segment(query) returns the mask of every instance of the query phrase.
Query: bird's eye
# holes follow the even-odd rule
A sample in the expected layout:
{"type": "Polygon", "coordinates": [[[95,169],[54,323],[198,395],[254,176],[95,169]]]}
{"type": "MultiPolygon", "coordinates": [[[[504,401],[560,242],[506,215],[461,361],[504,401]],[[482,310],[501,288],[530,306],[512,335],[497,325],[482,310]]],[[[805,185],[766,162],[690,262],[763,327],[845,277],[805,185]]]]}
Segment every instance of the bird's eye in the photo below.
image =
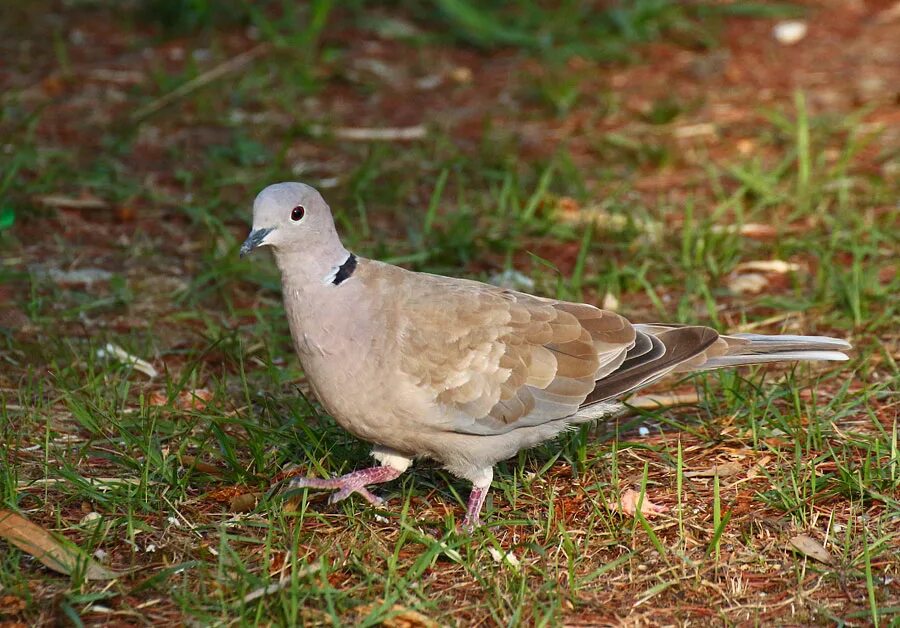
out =
{"type": "Polygon", "coordinates": [[[305,213],[305,208],[302,206],[297,206],[292,209],[291,215],[291,219],[294,221],[299,221],[304,217],[305,213]]]}

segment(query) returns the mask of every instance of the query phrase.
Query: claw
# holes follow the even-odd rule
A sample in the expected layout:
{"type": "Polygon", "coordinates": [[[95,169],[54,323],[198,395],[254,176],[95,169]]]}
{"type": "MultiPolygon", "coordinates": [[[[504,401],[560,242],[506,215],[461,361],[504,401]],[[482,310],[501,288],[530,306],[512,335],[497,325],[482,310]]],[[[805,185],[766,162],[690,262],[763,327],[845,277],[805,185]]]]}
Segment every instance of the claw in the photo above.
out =
{"type": "Polygon", "coordinates": [[[359,495],[372,505],[380,505],[385,501],[371,492],[363,486],[358,487],[345,487],[332,494],[329,499],[329,504],[337,503],[345,499],[355,493],[359,495]]]}

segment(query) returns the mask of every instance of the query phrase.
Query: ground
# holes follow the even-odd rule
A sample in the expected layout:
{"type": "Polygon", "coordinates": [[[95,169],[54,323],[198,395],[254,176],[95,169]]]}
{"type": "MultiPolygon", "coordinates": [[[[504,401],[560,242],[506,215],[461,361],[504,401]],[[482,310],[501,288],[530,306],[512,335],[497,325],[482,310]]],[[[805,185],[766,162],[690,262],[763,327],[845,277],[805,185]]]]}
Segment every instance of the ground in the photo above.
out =
{"type": "Polygon", "coordinates": [[[794,4],[727,2],[483,3],[441,0],[371,9],[359,3],[210,3],[199,0],[145,0],[109,12],[100,2],[40,2],[5,9],[0,19],[0,501],[0,538],[19,536],[19,550],[0,539],[0,626],[74,624],[383,624],[388,625],[892,624],[900,621],[900,463],[898,459],[898,194],[900,190],[900,3],[835,0],[794,4]],[[281,496],[272,483],[296,474],[327,476],[367,465],[367,447],[346,434],[318,407],[293,356],[271,259],[238,260],[256,191],[279,180],[304,180],[324,190],[351,250],[421,270],[511,283],[536,293],[605,305],[636,321],[701,322],[722,329],[835,335],[854,342],[851,361],[740,370],[659,384],[663,408],[643,401],[627,416],[575,432],[499,466],[485,512],[487,526],[470,535],[457,531],[468,486],[427,462],[377,491],[388,501],[377,509],[356,498],[331,507],[321,492],[281,496]],[[52,571],[35,560],[34,544],[64,537],[70,562],[52,571]],[[772,28],[784,20],[801,20],[809,29],[796,43],[778,42],[772,28]]]}

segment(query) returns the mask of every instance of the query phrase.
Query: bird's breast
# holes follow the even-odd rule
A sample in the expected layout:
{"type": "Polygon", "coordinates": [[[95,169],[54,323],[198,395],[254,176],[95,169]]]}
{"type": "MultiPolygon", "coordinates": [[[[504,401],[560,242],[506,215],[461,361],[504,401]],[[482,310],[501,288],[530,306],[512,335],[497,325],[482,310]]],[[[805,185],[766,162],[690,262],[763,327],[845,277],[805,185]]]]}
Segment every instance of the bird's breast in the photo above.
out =
{"type": "MultiPolygon", "coordinates": [[[[361,302],[359,298],[336,299],[320,298],[315,312],[307,310],[309,299],[303,307],[285,302],[295,348],[306,376],[319,402],[344,428],[360,438],[373,441],[379,426],[390,419],[386,415],[392,406],[387,398],[390,393],[383,374],[390,371],[393,358],[392,345],[378,321],[377,309],[361,302]]],[[[333,286],[330,290],[343,290],[333,286]]]]}

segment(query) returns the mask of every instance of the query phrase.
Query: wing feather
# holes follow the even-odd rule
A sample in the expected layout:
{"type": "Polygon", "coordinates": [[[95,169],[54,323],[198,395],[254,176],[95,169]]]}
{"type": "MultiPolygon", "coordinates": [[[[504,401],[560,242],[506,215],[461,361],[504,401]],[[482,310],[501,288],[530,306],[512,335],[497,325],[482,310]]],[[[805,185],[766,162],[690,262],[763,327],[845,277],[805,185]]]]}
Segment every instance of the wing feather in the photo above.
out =
{"type": "Polygon", "coordinates": [[[401,370],[432,395],[436,403],[443,409],[453,431],[480,434],[496,434],[526,426],[575,417],[580,408],[628,391],[694,360],[698,353],[715,351],[718,356],[728,350],[727,342],[719,346],[715,332],[706,328],[683,328],[664,326],[634,326],[618,314],[587,305],[540,298],[479,283],[420,274],[420,283],[403,298],[397,299],[398,343],[401,370]]]}

